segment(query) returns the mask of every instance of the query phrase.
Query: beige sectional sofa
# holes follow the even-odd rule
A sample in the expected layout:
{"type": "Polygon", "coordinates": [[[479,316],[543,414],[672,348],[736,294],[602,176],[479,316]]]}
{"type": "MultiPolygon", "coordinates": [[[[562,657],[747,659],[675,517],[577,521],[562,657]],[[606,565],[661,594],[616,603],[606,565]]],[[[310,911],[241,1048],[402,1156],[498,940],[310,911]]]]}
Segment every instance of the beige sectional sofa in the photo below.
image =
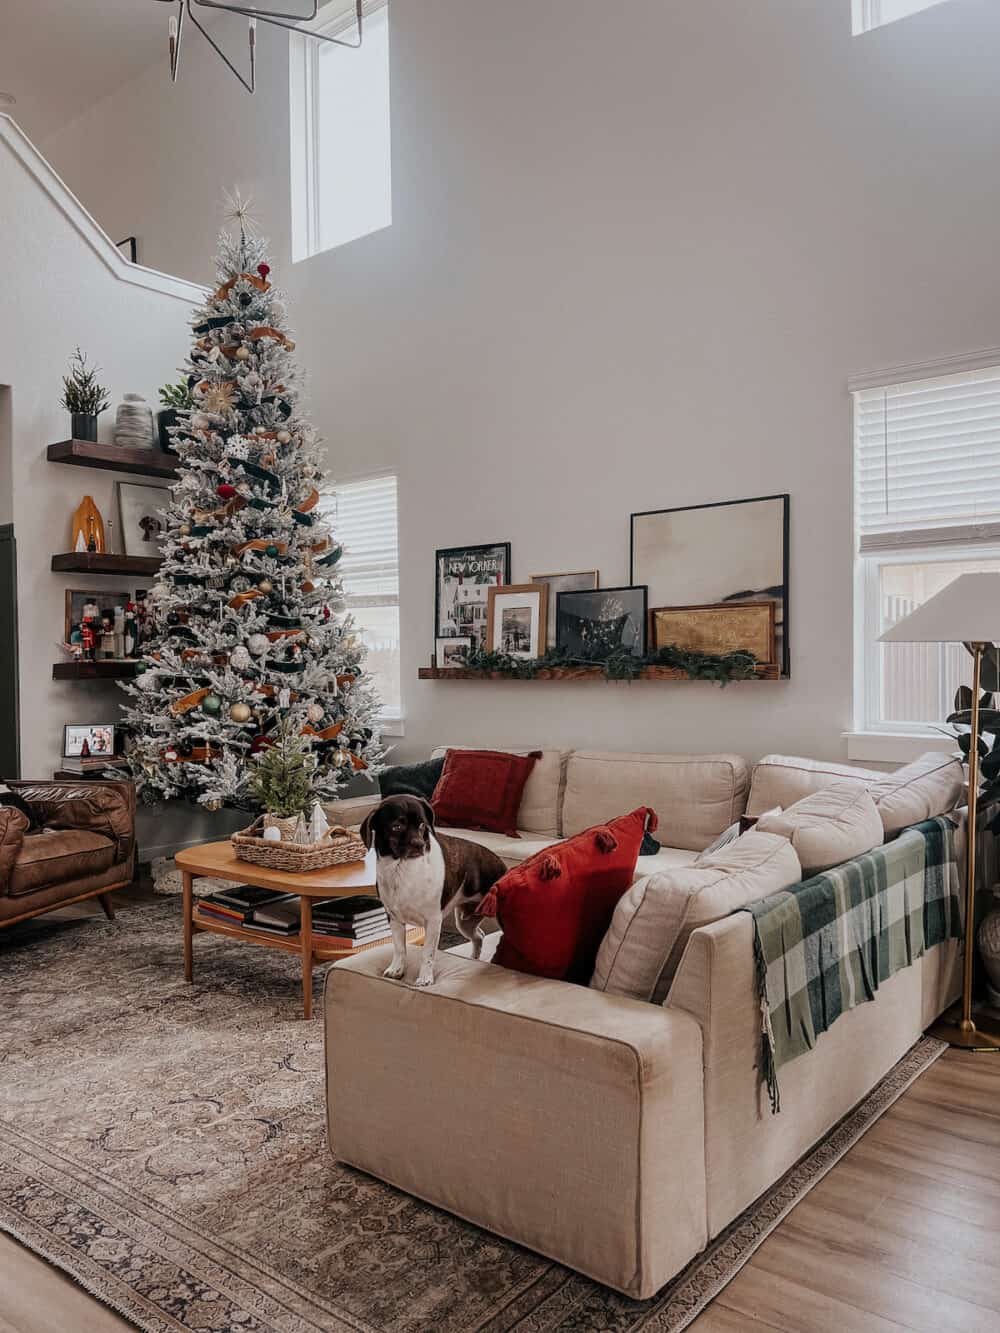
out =
{"type": "MultiPolygon", "coordinates": [[[[773,1116],[756,1069],[760,1035],[750,915],[732,909],[801,877],[794,835],[817,856],[812,804],[792,833],[760,831],[695,863],[703,850],[746,809],[757,815],[829,788],[855,787],[885,809],[886,828],[916,821],[961,794],[961,767],[930,760],[914,779],[771,755],[752,769],[738,756],[631,755],[573,751],[543,756],[525,791],[517,839],[450,830],[491,844],[510,865],[559,838],[643,804],[658,811],[662,852],[639,860],[637,879],[618,912],[650,911],[663,937],[660,959],[637,958],[638,981],[626,974],[625,995],[609,982],[608,953],[589,988],[533,977],[490,965],[494,935],[477,962],[465,947],[443,954],[430,991],[382,978],[389,950],[377,949],[329,969],[325,996],[330,1146],[337,1158],[634,1297],[648,1297],[662,1286],[859,1101],[954,997],[959,985],[959,947],[942,943],[884,985],[875,1000],[846,1013],[810,1052],[782,1068],[780,1114],[773,1116]]],[[[856,838],[874,838],[869,799],[834,801],[837,810],[858,810],[856,838]]],[[[342,822],[359,822],[368,806],[341,802],[329,811],[342,822]]]]}

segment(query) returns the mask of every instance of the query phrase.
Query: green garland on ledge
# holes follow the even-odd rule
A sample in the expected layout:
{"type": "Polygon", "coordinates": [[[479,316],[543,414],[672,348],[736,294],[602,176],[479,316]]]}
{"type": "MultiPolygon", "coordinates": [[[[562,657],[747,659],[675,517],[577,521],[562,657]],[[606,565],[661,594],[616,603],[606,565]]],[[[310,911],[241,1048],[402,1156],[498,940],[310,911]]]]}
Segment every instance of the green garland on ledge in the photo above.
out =
{"type": "Polygon", "coordinates": [[[755,676],[756,658],[749,653],[741,651],[720,655],[684,650],[670,644],[639,657],[620,648],[605,656],[570,655],[561,649],[551,649],[538,659],[521,659],[499,652],[490,652],[474,648],[460,651],[463,668],[484,676],[503,676],[514,679],[532,679],[544,672],[559,668],[600,667],[606,680],[632,680],[638,678],[645,667],[662,667],[683,670],[689,678],[716,681],[723,687],[731,680],[751,679],[755,676]]]}

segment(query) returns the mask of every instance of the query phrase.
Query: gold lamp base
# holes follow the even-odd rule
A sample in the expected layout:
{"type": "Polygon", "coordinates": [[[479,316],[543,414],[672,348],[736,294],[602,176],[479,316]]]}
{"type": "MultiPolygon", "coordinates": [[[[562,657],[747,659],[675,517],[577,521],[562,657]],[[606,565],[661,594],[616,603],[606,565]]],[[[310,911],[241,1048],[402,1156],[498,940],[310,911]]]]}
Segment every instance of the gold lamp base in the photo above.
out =
{"type": "Polygon", "coordinates": [[[990,1020],[989,1014],[980,1014],[980,1026],[975,1022],[976,1014],[973,1010],[973,1017],[963,1022],[961,1005],[957,1005],[947,1012],[933,1025],[927,1030],[929,1035],[946,1042],[951,1046],[980,1053],[993,1052],[1000,1053],[1000,1032],[990,1020]]]}

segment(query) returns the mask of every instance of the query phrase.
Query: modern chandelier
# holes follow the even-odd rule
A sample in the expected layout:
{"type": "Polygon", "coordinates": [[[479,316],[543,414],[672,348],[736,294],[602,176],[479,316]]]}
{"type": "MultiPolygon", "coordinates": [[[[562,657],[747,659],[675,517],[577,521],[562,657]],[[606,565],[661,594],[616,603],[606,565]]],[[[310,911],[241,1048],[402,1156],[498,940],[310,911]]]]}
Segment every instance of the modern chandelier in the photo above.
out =
{"type": "Polygon", "coordinates": [[[168,28],[171,80],[177,81],[185,16],[189,19],[247,91],[254,94],[256,81],[256,32],[258,20],[324,42],[356,49],[362,45],[362,18],[363,0],[355,0],[356,30],[354,37],[348,40],[298,27],[303,23],[309,23],[317,17],[320,0],[312,0],[311,12],[303,15],[278,11],[273,11],[236,3],[226,3],[222,0],[158,0],[162,3],[177,4],[177,13],[170,16],[168,28]],[[195,12],[197,8],[235,13],[248,19],[249,77],[245,76],[233,63],[199,20],[195,12]]]}

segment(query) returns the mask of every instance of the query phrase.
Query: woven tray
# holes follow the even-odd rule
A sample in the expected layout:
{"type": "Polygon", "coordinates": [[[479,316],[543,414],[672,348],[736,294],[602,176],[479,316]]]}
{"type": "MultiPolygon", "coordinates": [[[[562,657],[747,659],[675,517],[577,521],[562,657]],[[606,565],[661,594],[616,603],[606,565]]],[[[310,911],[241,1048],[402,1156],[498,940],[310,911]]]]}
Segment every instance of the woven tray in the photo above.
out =
{"type": "Polygon", "coordinates": [[[264,817],[260,816],[248,829],[230,835],[235,856],[239,859],[274,870],[292,872],[305,872],[337,865],[364,861],[366,854],[365,844],[357,836],[340,826],[332,827],[321,842],[310,844],[265,841],[262,836],[264,817]]]}

